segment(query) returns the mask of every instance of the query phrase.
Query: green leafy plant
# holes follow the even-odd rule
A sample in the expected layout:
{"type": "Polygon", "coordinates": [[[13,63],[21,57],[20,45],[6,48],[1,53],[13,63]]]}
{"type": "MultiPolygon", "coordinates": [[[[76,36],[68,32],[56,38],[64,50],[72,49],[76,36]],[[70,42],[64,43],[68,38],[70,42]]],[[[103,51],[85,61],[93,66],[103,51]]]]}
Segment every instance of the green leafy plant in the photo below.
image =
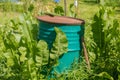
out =
{"type": "MultiPolygon", "coordinates": [[[[8,80],[29,80],[27,79],[34,80],[45,79],[49,73],[52,66],[56,65],[56,63],[60,56],[67,51],[67,48],[68,44],[67,39],[65,35],[61,30],[56,27],[55,26],[56,38],[53,44],[53,47],[49,52],[48,47],[48,46],[46,42],[42,40],[38,41],[37,40],[37,35],[38,29],[37,22],[31,15],[31,13],[26,13],[17,20],[11,20],[11,22],[7,24],[3,27],[1,29],[3,42],[4,44],[4,51],[2,55],[1,53],[1,57],[4,59],[3,62],[5,63],[0,64],[1,67],[3,65],[0,76],[1,79],[8,80]],[[47,70],[47,74],[43,74],[42,72],[46,70],[42,70],[45,69],[47,70]],[[58,36],[61,36],[59,39],[58,36]],[[46,67],[49,66],[49,68],[46,67]],[[53,57],[54,55],[54,59],[53,57]],[[50,61],[50,65],[49,63],[50,61]],[[61,46],[62,45],[64,46],[61,46]],[[44,68],[45,67],[47,68],[44,68]]],[[[1,62],[2,60],[0,60],[1,62]]]]}
{"type": "Polygon", "coordinates": [[[95,72],[100,73],[97,75],[100,75],[102,76],[100,77],[106,76],[108,79],[113,80],[113,77],[115,80],[118,79],[118,74],[119,74],[117,70],[117,66],[118,66],[120,62],[119,61],[120,55],[119,57],[120,50],[118,50],[120,42],[117,40],[120,39],[119,35],[120,33],[119,29],[119,25],[118,21],[114,18],[114,13],[112,8],[108,8],[103,6],[101,6],[99,11],[94,17],[92,25],[93,39],[95,43],[94,47],[92,48],[94,49],[93,54],[94,52],[96,56],[95,60],[96,61],[92,64],[97,67],[95,67],[95,72]],[[105,74],[107,75],[102,75],[100,74],[105,74]],[[107,77],[109,74],[109,78],[107,77]]]}
{"type": "Polygon", "coordinates": [[[61,55],[62,55],[68,51],[68,47],[67,49],[68,45],[68,43],[67,38],[65,34],[66,33],[64,33],[56,27],[55,26],[56,38],[54,42],[53,41],[53,46],[50,52],[50,59],[55,60],[53,61],[57,61],[61,55]]]}
{"type": "Polygon", "coordinates": [[[64,15],[64,11],[62,7],[60,6],[56,6],[54,9],[54,13],[57,14],[64,16],[62,15],[64,15]]]}

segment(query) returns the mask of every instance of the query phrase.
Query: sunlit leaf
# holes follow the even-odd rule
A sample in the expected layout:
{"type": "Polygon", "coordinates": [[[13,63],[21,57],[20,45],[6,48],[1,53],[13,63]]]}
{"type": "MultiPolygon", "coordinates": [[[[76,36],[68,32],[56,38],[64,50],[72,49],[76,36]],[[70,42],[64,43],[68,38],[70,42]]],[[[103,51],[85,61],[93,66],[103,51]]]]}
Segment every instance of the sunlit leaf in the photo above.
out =
{"type": "Polygon", "coordinates": [[[20,57],[20,61],[23,62],[27,59],[26,56],[26,52],[27,52],[25,47],[20,47],[19,49],[20,55],[21,53],[20,57]]]}
{"type": "Polygon", "coordinates": [[[67,52],[68,50],[68,41],[66,36],[64,32],[62,32],[59,28],[55,27],[54,30],[55,28],[56,36],[54,43],[53,41],[53,46],[51,50],[50,57],[52,59],[60,58],[58,57],[60,56],[67,52]]]}
{"type": "Polygon", "coordinates": [[[46,42],[42,40],[40,40],[37,44],[37,48],[38,50],[36,59],[39,64],[41,64],[42,61],[42,65],[48,64],[49,57],[49,53],[48,46],[46,42]]]}
{"type": "Polygon", "coordinates": [[[110,80],[114,80],[113,77],[112,77],[106,72],[102,72],[97,75],[97,76],[109,79],[110,80]]]}
{"type": "Polygon", "coordinates": [[[4,53],[5,58],[6,56],[7,62],[7,66],[11,67],[12,66],[14,65],[14,60],[13,59],[14,55],[13,57],[12,54],[8,52],[6,53],[4,53]]]}

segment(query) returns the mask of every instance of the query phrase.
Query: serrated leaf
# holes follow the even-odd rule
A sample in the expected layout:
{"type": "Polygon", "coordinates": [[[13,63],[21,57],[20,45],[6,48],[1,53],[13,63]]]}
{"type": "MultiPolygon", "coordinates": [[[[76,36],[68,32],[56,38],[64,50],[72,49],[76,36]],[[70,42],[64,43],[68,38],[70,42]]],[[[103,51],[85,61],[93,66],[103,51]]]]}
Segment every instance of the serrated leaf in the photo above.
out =
{"type": "Polygon", "coordinates": [[[55,29],[56,35],[55,41],[53,42],[53,46],[51,50],[50,57],[52,59],[60,58],[58,57],[60,56],[67,52],[68,50],[68,41],[66,36],[64,32],[61,32],[63,31],[56,27],[53,29],[55,29]]]}
{"type": "Polygon", "coordinates": [[[58,55],[54,54],[50,54],[50,58],[53,59],[53,60],[57,58],[58,59],[59,58],[58,55]]]}
{"type": "Polygon", "coordinates": [[[21,47],[20,46],[19,51],[21,55],[20,56],[20,61],[23,62],[28,59],[26,57],[27,52],[25,47],[21,47]]]}
{"type": "Polygon", "coordinates": [[[42,64],[42,57],[38,56],[36,56],[36,60],[35,58],[36,62],[37,67],[38,66],[41,66],[42,64]]]}
{"type": "Polygon", "coordinates": [[[103,29],[104,25],[102,21],[101,16],[103,14],[98,14],[100,15],[95,15],[94,17],[94,21],[95,21],[92,25],[92,29],[94,40],[99,48],[101,49],[103,47],[104,43],[104,34],[103,29]]]}
{"type": "Polygon", "coordinates": [[[37,45],[38,52],[37,53],[36,61],[40,63],[42,60],[42,65],[48,64],[49,57],[49,53],[48,46],[46,42],[42,40],[40,40],[37,45]],[[41,61],[38,60],[42,59],[41,60],[41,61]]]}
{"type": "Polygon", "coordinates": [[[13,57],[12,55],[9,51],[8,53],[4,53],[4,55],[7,60],[7,66],[9,66],[9,67],[14,65],[14,60],[13,59],[14,55],[13,57]]]}

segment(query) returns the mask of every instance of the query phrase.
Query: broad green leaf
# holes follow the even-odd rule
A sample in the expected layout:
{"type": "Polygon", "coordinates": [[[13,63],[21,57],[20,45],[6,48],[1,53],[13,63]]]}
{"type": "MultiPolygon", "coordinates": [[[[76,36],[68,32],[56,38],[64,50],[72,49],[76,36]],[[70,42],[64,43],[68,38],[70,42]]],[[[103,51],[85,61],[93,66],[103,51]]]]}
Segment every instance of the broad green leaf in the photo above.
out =
{"type": "Polygon", "coordinates": [[[18,43],[17,43],[14,35],[13,34],[9,34],[7,37],[9,40],[11,44],[11,48],[12,46],[16,49],[18,47],[18,43]],[[8,36],[9,36],[9,37],[8,38],[8,36]]]}
{"type": "Polygon", "coordinates": [[[76,17],[77,15],[76,11],[75,13],[75,8],[73,2],[71,5],[70,3],[69,9],[70,13],[70,17],[76,17]]]}
{"type": "MultiPolygon", "coordinates": [[[[34,67],[35,66],[34,62],[35,61],[31,58],[28,59],[28,64],[26,64],[28,67],[28,69],[31,73],[32,71],[32,70],[34,67]]],[[[30,74],[30,73],[29,72],[29,74],[30,74]]]]}
{"type": "Polygon", "coordinates": [[[59,57],[60,56],[67,52],[68,50],[68,41],[66,36],[64,32],[62,32],[59,28],[55,27],[54,30],[55,28],[56,36],[54,43],[53,41],[53,46],[51,50],[50,57],[50,58],[54,60],[54,59],[58,59],[59,57]]]}
{"type": "Polygon", "coordinates": [[[14,56],[9,52],[5,53],[4,54],[5,58],[6,56],[7,62],[7,66],[10,67],[14,65],[14,61],[13,58],[14,56]]]}
{"type": "Polygon", "coordinates": [[[101,13],[101,14],[96,15],[98,14],[96,14],[94,17],[94,23],[92,25],[92,29],[94,40],[95,41],[97,45],[100,49],[103,48],[104,44],[104,34],[103,29],[104,25],[101,18],[102,15],[102,13],[100,12],[98,13],[101,13]]]}
{"type": "Polygon", "coordinates": [[[7,66],[9,66],[9,67],[14,65],[14,61],[13,58],[7,58],[7,66]]]}
{"type": "Polygon", "coordinates": [[[104,78],[111,80],[114,80],[113,77],[112,77],[106,72],[102,72],[97,75],[98,76],[104,78]]]}
{"type": "Polygon", "coordinates": [[[118,75],[117,76],[118,72],[116,71],[120,69],[118,68],[117,67],[119,63],[119,59],[120,57],[118,56],[120,52],[119,49],[116,48],[119,47],[120,42],[119,39],[120,39],[119,34],[120,36],[119,24],[118,20],[116,20],[113,13],[113,9],[102,6],[97,14],[96,13],[94,17],[93,21],[94,20],[91,26],[92,26],[93,38],[96,45],[93,49],[93,51],[96,55],[96,59],[95,60],[94,65],[98,65],[95,67],[95,71],[98,72],[102,72],[97,76],[100,76],[95,80],[100,79],[98,80],[107,79],[112,80],[114,79],[112,78],[117,79],[118,75]],[[105,72],[102,71],[107,71],[105,72]],[[114,74],[115,73],[117,74],[114,74]]]}
{"type": "Polygon", "coordinates": [[[28,59],[26,57],[27,52],[25,47],[21,47],[20,46],[19,51],[21,55],[20,56],[20,61],[23,62],[28,59]]]}
{"type": "Polygon", "coordinates": [[[13,34],[15,38],[17,43],[21,43],[20,42],[22,36],[19,34],[13,34]]]}
{"type": "Polygon", "coordinates": [[[92,62],[96,59],[96,55],[94,53],[90,52],[89,53],[89,54],[91,62],[92,62]]]}
{"type": "Polygon", "coordinates": [[[9,32],[3,35],[6,35],[4,36],[3,36],[3,40],[4,44],[7,49],[11,49],[16,50],[19,45],[16,39],[14,33],[13,35],[12,31],[9,32]]]}
{"type": "Polygon", "coordinates": [[[42,65],[48,64],[49,57],[49,53],[48,46],[46,42],[42,40],[41,40],[37,43],[37,47],[38,53],[37,51],[36,62],[37,60],[38,64],[41,64],[42,61],[42,65]]]}
{"type": "MultiPolygon", "coordinates": [[[[36,56],[35,61],[36,59],[36,65],[38,66],[42,66],[42,57],[40,56],[36,56]]],[[[47,64],[47,63],[46,62],[46,64],[47,64]]],[[[44,65],[44,64],[43,63],[43,65],[44,65]]]]}

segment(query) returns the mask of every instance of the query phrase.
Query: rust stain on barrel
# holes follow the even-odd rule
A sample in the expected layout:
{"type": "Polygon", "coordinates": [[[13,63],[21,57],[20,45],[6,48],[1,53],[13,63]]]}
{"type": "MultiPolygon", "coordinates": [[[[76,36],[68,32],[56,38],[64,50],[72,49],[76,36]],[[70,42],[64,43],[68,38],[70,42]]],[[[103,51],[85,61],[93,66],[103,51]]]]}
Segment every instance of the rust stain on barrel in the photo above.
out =
{"type": "Polygon", "coordinates": [[[85,24],[85,21],[81,19],[71,17],[61,16],[52,16],[46,15],[44,16],[38,16],[37,18],[38,20],[50,23],[56,24],[60,24],[73,25],[80,25],[85,24]]]}

